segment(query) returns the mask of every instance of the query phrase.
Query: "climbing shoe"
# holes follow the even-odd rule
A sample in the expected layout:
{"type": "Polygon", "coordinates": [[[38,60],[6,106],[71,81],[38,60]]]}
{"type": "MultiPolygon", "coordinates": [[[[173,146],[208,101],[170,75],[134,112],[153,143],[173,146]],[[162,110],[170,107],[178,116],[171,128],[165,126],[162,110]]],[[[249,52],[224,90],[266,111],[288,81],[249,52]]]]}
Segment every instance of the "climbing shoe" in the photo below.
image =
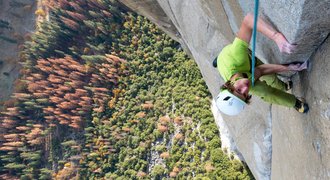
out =
{"type": "Polygon", "coordinates": [[[217,56],[213,61],[212,65],[214,65],[212,66],[216,68],[217,66],[217,56]]]}
{"type": "Polygon", "coordinates": [[[285,87],[286,91],[291,90],[293,86],[293,82],[291,80],[287,82],[285,82],[285,87]]]}
{"type": "Polygon", "coordinates": [[[298,112],[303,113],[307,113],[309,111],[309,107],[307,103],[304,102],[304,100],[301,100],[296,98],[296,102],[294,107],[298,112]]]}

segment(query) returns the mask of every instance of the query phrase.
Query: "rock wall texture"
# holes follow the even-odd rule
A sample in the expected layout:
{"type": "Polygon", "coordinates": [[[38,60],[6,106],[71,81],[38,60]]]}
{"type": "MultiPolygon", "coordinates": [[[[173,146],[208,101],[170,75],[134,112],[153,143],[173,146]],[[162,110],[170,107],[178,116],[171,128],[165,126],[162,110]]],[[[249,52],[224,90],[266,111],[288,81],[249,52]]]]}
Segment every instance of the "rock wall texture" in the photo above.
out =
{"type": "MultiPolygon", "coordinates": [[[[266,19],[287,37],[290,42],[298,44],[296,53],[289,55],[280,54],[274,43],[259,34],[257,38],[257,55],[266,63],[286,63],[309,60],[311,65],[307,71],[290,75],[294,82],[293,94],[304,97],[310,105],[311,111],[306,115],[301,115],[293,109],[267,104],[255,96],[253,102],[237,117],[220,116],[219,112],[213,111],[217,121],[224,121],[239,150],[257,179],[330,179],[330,156],[327,152],[330,148],[330,96],[329,92],[330,84],[327,80],[330,78],[330,42],[328,37],[330,30],[330,0],[317,1],[297,0],[260,0],[259,14],[266,19]]],[[[128,0],[120,0],[123,4],[151,20],[180,42],[196,61],[212,95],[216,97],[220,86],[223,82],[218,73],[211,65],[212,61],[225,45],[229,44],[233,39],[246,12],[253,12],[254,1],[236,0],[210,0],[206,1],[200,0],[142,0],[138,1],[128,0]]]]}
{"type": "Polygon", "coordinates": [[[7,100],[10,96],[13,90],[13,84],[14,80],[18,77],[20,66],[18,62],[19,60],[18,54],[20,45],[24,42],[24,38],[26,38],[27,33],[32,33],[35,29],[35,17],[34,12],[36,9],[36,0],[18,0],[14,1],[6,0],[0,0],[0,38],[0,56],[1,54],[0,63],[0,101],[7,100]],[[8,26],[4,25],[8,22],[8,26]]]}

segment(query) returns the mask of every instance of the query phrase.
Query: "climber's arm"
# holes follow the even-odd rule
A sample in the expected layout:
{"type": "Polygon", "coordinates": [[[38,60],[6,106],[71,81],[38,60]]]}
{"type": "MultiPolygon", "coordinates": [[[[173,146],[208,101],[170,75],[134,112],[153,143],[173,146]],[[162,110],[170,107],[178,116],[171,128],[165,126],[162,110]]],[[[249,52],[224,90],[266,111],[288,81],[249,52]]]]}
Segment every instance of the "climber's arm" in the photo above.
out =
{"type": "Polygon", "coordinates": [[[290,69],[288,65],[272,64],[264,64],[257,66],[255,69],[255,79],[259,79],[261,76],[271,74],[282,72],[290,71],[293,69],[290,69]]]}
{"type": "Polygon", "coordinates": [[[301,64],[299,63],[288,64],[290,65],[272,64],[264,64],[260,65],[255,68],[255,75],[254,73],[255,79],[259,79],[261,76],[271,74],[282,72],[293,71],[301,71],[305,69],[307,69],[308,65],[307,61],[301,64]]]}
{"type": "MultiPolygon", "coordinates": [[[[263,34],[267,37],[271,39],[276,43],[279,48],[281,52],[289,53],[293,53],[292,52],[295,47],[295,46],[289,43],[286,39],[282,33],[278,32],[269,24],[265,22],[262,18],[258,18],[257,25],[257,31],[262,33],[263,34]]],[[[252,35],[253,26],[254,18],[253,14],[249,13],[248,13],[243,20],[239,31],[237,35],[237,37],[246,42],[249,43],[252,35]]]]}
{"type": "MultiPolygon", "coordinates": [[[[243,20],[239,31],[237,35],[238,37],[248,43],[249,43],[252,35],[253,26],[254,18],[253,14],[249,13],[248,13],[243,20]]],[[[261,18],[258,18],[257,25],[257,30],[269,38],[273,40],[274,40],[274,37],[278,32],[275,30],[261,18]]]]}

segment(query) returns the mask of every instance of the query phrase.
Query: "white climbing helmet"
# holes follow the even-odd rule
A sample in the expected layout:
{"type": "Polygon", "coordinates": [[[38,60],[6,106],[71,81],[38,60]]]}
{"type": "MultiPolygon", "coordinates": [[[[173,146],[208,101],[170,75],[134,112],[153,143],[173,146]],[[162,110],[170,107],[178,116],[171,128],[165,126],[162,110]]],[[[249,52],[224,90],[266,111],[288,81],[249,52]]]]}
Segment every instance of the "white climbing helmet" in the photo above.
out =
{"type": "Polygon", "coordinates": [[[231,93],[230,93],[227,89],[220,92],[216,99],[216,105],[220,111],[227,115],[232,116],[239,114],[244,108],[246,104],[246,102],[245,102],[231,93]]]}

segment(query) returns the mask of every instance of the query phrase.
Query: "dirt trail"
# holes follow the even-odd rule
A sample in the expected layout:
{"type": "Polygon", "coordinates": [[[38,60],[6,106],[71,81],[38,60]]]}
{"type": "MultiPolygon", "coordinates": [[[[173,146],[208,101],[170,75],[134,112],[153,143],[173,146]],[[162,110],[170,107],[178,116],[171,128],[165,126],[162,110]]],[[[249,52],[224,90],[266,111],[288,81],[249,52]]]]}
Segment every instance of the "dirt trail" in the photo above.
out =
{"type": "Polygon", "coordinates": [[[19,48],[27,34],[34,32],[36,28],[35,25],[36,18],[34,13],[36,10],[37,2],[34,0],[0,0],[0,102],[9,98],[12,92],[13,88],[13,83],[17,78],[19,74],[20,66],[18,62],[19,60],[19,48]]]}

